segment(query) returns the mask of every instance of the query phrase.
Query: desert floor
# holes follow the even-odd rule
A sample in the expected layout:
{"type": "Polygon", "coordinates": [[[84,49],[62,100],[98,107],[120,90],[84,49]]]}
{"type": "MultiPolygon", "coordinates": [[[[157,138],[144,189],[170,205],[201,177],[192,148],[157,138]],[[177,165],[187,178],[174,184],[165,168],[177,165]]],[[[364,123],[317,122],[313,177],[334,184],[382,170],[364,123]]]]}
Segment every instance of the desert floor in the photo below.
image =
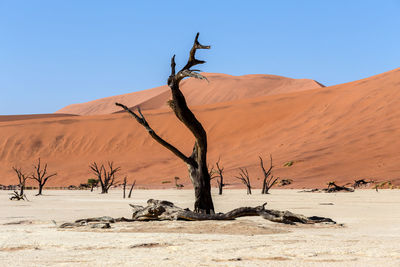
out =
{"type": "Polygon", "coordinates": [[[311,225],[290,226],[273,223],[257,217],[240,218],[234,221],[176,222],[141,222],[112,224],[111,229],[93,229],[84,227],[72,229],[58,229],[53,220],[58,225],[64,222],[82,218],[107,215],[114,217],[130,217],[129,203],[145,205],[146,200],[150,198],[170,200],[179,206],[193,208],[193,190],[174,190],[134,190],[132,199],[122,199],[122,190],[113,190],[107,195],[86,191],[44,191],[45,196],[35,197],[35,191],[26,191],[30,201],[8,201],[10,191],[0,191],[0,266],[7,266],[146,266],[333,266],[400,266],[400,190],[359,190],[354,193],[298,193],[298,190],[272,190],[271,195],[262,195],[257,190],[250,196],[243,190],[226,190],[222,196],[214,195],[214,203],[217,211],[225,212],[240,206],[256,206],[268,201],[267,208],[288,210],[310,216],[315,215],[330,217],[345,226],[311,225]]]}

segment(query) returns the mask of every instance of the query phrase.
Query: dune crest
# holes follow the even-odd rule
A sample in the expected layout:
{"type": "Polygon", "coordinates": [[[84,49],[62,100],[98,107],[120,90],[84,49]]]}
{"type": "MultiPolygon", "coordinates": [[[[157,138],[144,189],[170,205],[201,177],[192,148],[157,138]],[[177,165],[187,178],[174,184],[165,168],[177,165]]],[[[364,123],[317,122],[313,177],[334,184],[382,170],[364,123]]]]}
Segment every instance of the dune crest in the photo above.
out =
{"type": "MultiPolygon", "coordinates": [[[[307,79],[294,79],[273,75],[252,75],[234,76],[225,74],[213,73],[202,73],[208,78],[209,82],[192,79],[188,79],[182,82],[181,88],[189,105],[200,105],[217,103],[262,96],[279,94],[298,91],[320,88],[324,86],[313,80],[307,79]]],[[[120,102],[130,107],[134,107],[139,106],[143,109],[152,109],[167,108],[166,103],[170,98],[170,92],[167,85],[150,89],[117,96],[113,96],[92,101],[86,103],[70,105],[59,110],[55,113],[65,113],[81,115],[92,115],[111,114],[120,110],[113,103],[120,102]]]]}

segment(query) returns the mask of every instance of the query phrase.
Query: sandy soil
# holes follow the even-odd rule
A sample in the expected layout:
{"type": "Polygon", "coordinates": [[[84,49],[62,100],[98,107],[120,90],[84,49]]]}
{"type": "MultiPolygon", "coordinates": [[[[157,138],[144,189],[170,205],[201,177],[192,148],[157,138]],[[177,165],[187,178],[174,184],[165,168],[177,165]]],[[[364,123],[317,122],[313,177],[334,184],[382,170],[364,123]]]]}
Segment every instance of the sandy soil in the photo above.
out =
{"type": "Polygon", "coordinates": [[[192,190],[135,190],[132,199],[122,199],[121,191],[115,190],[106,195],[84,191],[45,191],[45,196],[35,197],[33,191],[28,191],[29,202],[8,201],[8,191],[0,191],[0,261],[2,266],[180,266],[369,266],[400,266],[400,213],[398,207],[400,200],[400,190],[382,190],[377,192],[370,190],[359,190],[354,193],[299,193],[295,190],[273,190],[271,195],[262,195],[256,190],[252,196],[246,195],[244,190],[226,190],[223,196],[214,195],[214,200],[217,211],[226,211],[241,206],[255,206],[267,201],[269,208],[289,210],[307,215],[317,215],[330,217],[345,226],[289,226],[272,223],[256,217],[243,218],[227,222],[143,222],[113,224],[111,229],[57,229],[52,220],[58,224],[80,218],[108,215],[113,217],[130,216],[130,209],[127,203],[144,204],[148,198],[167,199],[182,207],[192,207],[193,195],[192,190]]]}

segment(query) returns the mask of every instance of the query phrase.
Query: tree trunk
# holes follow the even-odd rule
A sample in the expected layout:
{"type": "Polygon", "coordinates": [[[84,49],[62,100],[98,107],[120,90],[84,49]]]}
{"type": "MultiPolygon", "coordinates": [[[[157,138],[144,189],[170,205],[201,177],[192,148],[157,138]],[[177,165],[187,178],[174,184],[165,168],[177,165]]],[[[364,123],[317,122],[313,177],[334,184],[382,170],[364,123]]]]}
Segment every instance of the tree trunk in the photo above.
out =
{"type": "Polygon", "coordinates": [[[109,192],[108,191],[107,187],[103,186],[102,185],[102,190],[101,194],[105,194],[109,192]]]}
{"type": "Polygon", "coordinates": [[[251,187],[247,187],[247,194],[251,194],[250,195],[252,194],[251,189],[251,187]]]}
{"type": "Polygon", "coordinates": [[[131,198],[132,191],[136,183],[136,179],[132,184],[128,195],[128,198],[131,198]]]}
{"type": "Polygon", "coordinates": [[[264,178],[263,183],[262,190],[261,194],[265,194],[266,186],[266,178],[264,178]]]}
{"type": "Polygon", "coordinates": [[[208,172],[207,166],[203,166],[203,168],[196,168],[191,165],[188,165],[189,175],[190,178],[194,187],[195,194],[195,198],[194,211],[199,213],[214,214],[214,208],[211,193],[210,176],[208,172]]]}
{"type": "Polygon", "coordinates": [[[38,191],[39,189],[37,196],[40,195],[42,195],[43,185],[39,184],[39,188],[38,191]]]}

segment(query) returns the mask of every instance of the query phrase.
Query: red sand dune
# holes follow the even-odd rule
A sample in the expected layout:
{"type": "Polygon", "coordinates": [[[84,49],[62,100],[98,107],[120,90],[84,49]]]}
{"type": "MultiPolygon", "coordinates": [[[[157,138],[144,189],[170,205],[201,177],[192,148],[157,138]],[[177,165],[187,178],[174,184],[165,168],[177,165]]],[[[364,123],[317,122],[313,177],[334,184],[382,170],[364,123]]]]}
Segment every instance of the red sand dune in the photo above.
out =
{"type": "Polygon", "coordinates": [[[65,117],[74,116],[76,115],[68,114],[56,113],[58,114],[36,114],[18,115],[0,115],[0,122],[10,121],[25,120],[35,119],[44,118],[50,118],[65,117]]]}
{"type": "MultiPolygon", "coordinates": [[[[224,74],[210,73],[203,73],[210,82],[193,79],[187,79],[181,83],[181,87],[184,94],[189,105],[200,105],[224,102],[261,96],[278,94],[297,91],[319,88],[324,86],[315,81],[308,79],[294,79],[273,75],[255,75],[233,76],[224,74]]],[[[130,107],[140,106],[143,110],[148,109],[152,109],[167,108],[166,103],[170,98],[170,92],[167,85],[155,88],[123,95],[109,97],[92,101],[86,103],[70,105],[56,112],[83,115],[91,115],[110,114],[120,110],[113,104],[116,102],[121,102],[130,107]]]]}
{"type": "MultiPolygon", "coordinates": [[[[262,155],[268,164],[269,153],[273,155],[275,168],[273,175],[294,180],[293,187],[324,187],[327,181],[335,180],[340,184],[352,181],[357,178],[372,178],[376,180],[392,180],[400,184],[400,68],[392,71],[354,82],[323,88],[243,99],[226,102],[196,106],[192,109],[209,133],[209,159],[210,165],[221,156],[221,163],[225,166],[227,183],[235,187],[243,187],[234,177],[240,167],[247,167],[254,184],[260,187],[262,174],[259,167],[258,156],[262,155]],[[290,167],[282,167],[287,160],[295,163],[290,167]]],[[[16,176],[12,173],[11,166],[20,166],[27,170],[32,170],[32,164],[39,156],[49,163],[49,170],[60,173],[49,185],[69,185],[87,181],[91,176],[88,166],[91,161],[103,161],[112,160],[122,168],[121,176],[128,175],[128,179],[136,179],[138,187],[173,187],[161,181],[173,181],[173,176],[179,176],[185,187],[190,187],[185,164],[150,138],[146,131],[126,113],[104,115],[49,118],[0,122],[0,184],[16,184],[16,176]]],[[[158,133],[188,155],[192,150],[193,138],[168,109],[144,111],[149,122],[158,133]]]]}

